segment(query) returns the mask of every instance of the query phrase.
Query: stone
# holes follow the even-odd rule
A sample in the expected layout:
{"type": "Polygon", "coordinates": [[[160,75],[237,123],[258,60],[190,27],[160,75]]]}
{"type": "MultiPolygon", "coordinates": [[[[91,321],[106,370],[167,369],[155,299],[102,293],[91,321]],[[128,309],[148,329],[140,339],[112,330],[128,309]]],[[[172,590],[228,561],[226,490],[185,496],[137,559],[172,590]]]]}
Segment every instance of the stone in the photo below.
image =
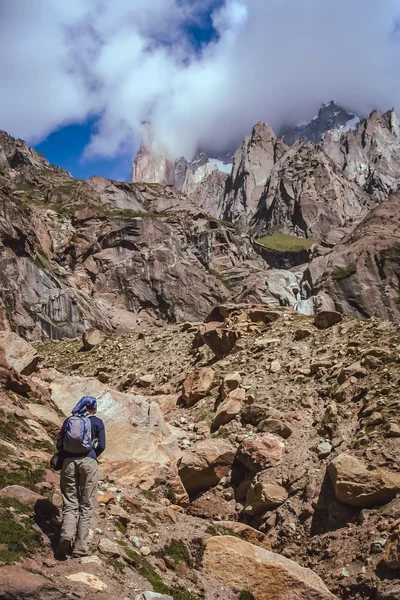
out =
{"type": "Polygon", "coordinates": [[[386,435],[387,437],[398,438],[400,437],[400,427],[398,424],[394,423],[389,423],[386,430],[386,435]]]}
{"type": "Polygon", "coordinates": [[[228,475],[233,463],[235,456],[235,449],[227,440],[215,438],[217,439],[207,439],[196,443],[191,451],[184,452],[178,468],[179,475],[186,490],[190,496],[206,490],[217,485],[222,478],[228,475]]]}
{"type": "Polygon", "coordinates": [[[341,322],[342,320],[342,316],[340,313],[333,311],[320,311],[316,316],[314,320],[314,324],[317,328],[322,329],[326,329],[331,327],[341,322]]]}
{"type": "Polygon", "coordinates": [[[37,513],[48,514],[52,514],[56,515],[59,512],[56,506],[45,497],[29,489],[19,485],[11,485],[1,489],[0,492],[0,498],[14,499],[31,510],[37,513]]]}
{"type": "Polygon", "coordinates": [[[32,573],[17,565],[7,565],[0,568],[0,597],[6,600],[16,600],[28,598],[51,598],[55,600],[60,600],[66,596],[62,593],[58,593],[53,589],[54,585],[47,579],[41,575],[32,573]]]}
{"type": "Polygon", "coordinates": [[[251,471],[256,472],[278,465],[282,460],[285,453],[285,444],[281,438],[272,434],[265,433],[255,435],[244,440],[240,445],[237,452],[237,460],[251,471]]]}
{"type": "Polygon", "coordinates": [[[90,351],[95,347],[101,345],[105,338],[105,334],[101,331],[95,328],[89,328],[84,332],[82,336],[83,350],[86,351],[90,351]]]}
{"type": "Polygon", "coordinates": [[[281,437],[284,439],[288,439],[292,435],[293,431],[291,427],[285,422],[278,419],[270,418],[261,421],[258,425],[258,430],[262,432],[272,433],[281,437]]]}
{"type": "Polygon", "coordinates": [[[220,427],[229,423],[236,418],[236,416],[240,414],[245,398],[245,389],[239,388],[230,393],[218,407],[212,426],[214,431],[220,427]]]}
{"type": "Polygon", "coordinates": [[[139,387],[145,388],[149,387],[154,383],[155,379],[155,375],[153,374],[147,374],[140,377],[135,381],[135,385],[139,387]]]}
{"type": "Polygon", "coordinates": [[[400,489],[400,473],[396,473],[383,468],[373,468],[369,469],[366,464],[354,456],[346,453],[342,453],[335,458],[328,466],[328,473],[331,479],[335,495],[337,499],[346,504],[362,508],[369,508],[378,505],[386,504],[395,498],[400,489]]]}
{"type": "Polygon", "coordinates": [[[228,536],[210,537],[206,542],[206,547],[203,560],[203,570],[220,579],[226,586],[233,587],[239,590],[246,590],[252,594],[256,600],[335,600],[335,596],[330,593],[328,589],[318,575],[309,569],[302,567],[293,561],[280,555],[251,544],[235,537],[228,536]]]}
{"type": "Polygon", "coordinates": [[[174,599],[170,596],[165,595],[156,593],[157,592],[148,592],[148,591],[140,594],[135,597],[135,600],[172,600],[174,599]]]}
{"type": "Polygon", "coordinates": [[[253,483],[248,490],[246,498],[245,510],[246,514],[253,516],[258,515],[278,507],[286,501],[288,497],[288,492],[281,486],[262,479],[253,483]]]}
{"type": "Polygon", "coordinates": [[[131,519],[130,515],[123,508],[118,505],[110,505],[109,512],[109,514],[116,518],[120,523],[126,527],[129,523],[131,519]]]}
{"type": "Polygon", "coordinates": [[[239,331],[231,328],[225,327],[219,322],[211,322],[204,325],[200,326],[199,334],[202,340],[212,351],[217,358],[223,358],[231,352],[240,336],[239,331]]]}
{"type": "Polygon", "coordinates": [[[208,394],[213,384],[215,373],[213,369],[209,367],[202,367],[195,370],[184,380],[182,391],[182,398],[186,405],[188,407],[192,406],[208,394]]]}
{"type": "Polygon", "coordinates": [[[304,340],[312,335],[312,331],[308,329],[299,329],[295,331],[295,335],[294,336],[296,341],[304,340]]]}
{"type": "Polygon", "coordinates": [[[400,526],[399,524],[391,534],[385,545],[385,549],[383,559],[386,565],[391,569],[400,569],[400,526]]]}
{"type": "Polygon", "coordinates": [[[140,547],[140,552],[142,556],[149,556],[151,553],[151,549],[147,546],[144,546],[140,547]]]}
{"type": "Polygon", "coordinates": [[[107,585],[103,582],[96,576],[92,574],[83,572],[67,575],[66,578],[71,581],[84,584],[97,591],[103,591],[107,589],[107,585]]]}
{"type": "Polygon", "coordinates": [[[28,376],[32,374],[37,368],[40,358],[36,350],[29,343],[13,332],[7,331],[0,331],[0,350],[4,353],[4,357],[8,364],[19,374],[28,376]]]}
{"type": "Polygon", "coordinates": [[[105,492],[107,493],[100,494],[97,499],[98,503],[103,505],[116,504],[116,497],[113,493],[105,492]]]}
{"type": "Polygon", "coordinates": [[[322,459],[328,457],[332,451],[333,447],[331,443],[329,441],[325,441],[320,443],[317,447],[317,453],[318,457],[322,459]]]}
{"type": "Polygon", "coordinates": [[[226,375],[222,380],[220,386],[220,395],[222,400],[225,400],[230,393],[240,387],[242,382],[242,378],[240,374],[236,372],[226,375]]]}
{"type": "Polygon", "coordinates": [[[107,538],[102,537],[99,542],[98,547],[99,551],[104,554],[111,557],[117,558],[121,556],[122,552],[121,547],[117,544],[107,538]]]}
{"type": "Polygon", "coordinates": [[[80,559],[80,563],[83,564],[96,564],[100,566],[104,565],[103,564],[100,558],[96,555],[91,555],[93,556],[85,556],[80,559]]]}
{"type": "Polygon", "coordinates": [[[280,362],[281,361],[275,360],[271,362],[270,367],[270,371],[273,373],[279,373],[282,369],[282,367],[280,362]]]}

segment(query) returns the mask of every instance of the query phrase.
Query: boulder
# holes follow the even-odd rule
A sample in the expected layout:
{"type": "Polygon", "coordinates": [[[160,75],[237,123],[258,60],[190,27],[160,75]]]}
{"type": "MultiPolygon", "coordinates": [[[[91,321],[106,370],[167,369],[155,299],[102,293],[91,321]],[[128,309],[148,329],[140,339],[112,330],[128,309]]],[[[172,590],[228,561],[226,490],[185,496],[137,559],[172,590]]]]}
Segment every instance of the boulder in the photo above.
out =
{"type": "Polygon", "coordinates": [[[391,569],[400,569],[400,524],[391,534],[385,546],[385,550],[384,554],[383,559],[386,565],[391,569]]]}
{"type": "Polygon", "coordinates": [[[285,502],[288,497],[288,494],[285,488],[277,484],[268,482],[262,479],[252,484],[247,493],[245,509],[246,514],[253,516],[261,514],[269,510],[276,508],[285,502]]]}
{"type": "Polygon", "coordinates": [[[60,600],[65,597],[65,592],[58,592],[50,581],[41,575],[32,573],[17,565],[8,565],[0,568],[0,598],[7,600],[13,600],[37,598],[51,598],[51,600],[60,600]]]}
{"type": "Polygon", "coordinates": [[[233,420],[236,416],[240,414],[245,398],[245,389],[240,388],[231,392],[226,398],[218,407],[212,426],[212,429],[215,431],[220,427],[227,424],[233,420]]]}
{"type": "Polygon", "coordinates": [[[0,331],[0,351],[4,350],[4,357],[8,364],[18,373],[22,375],[31,375],[36,369],[40,358],[36,350],[30,344],[13,332],[7,331],[0,331]]]}
{"type": "Polygon", "coordinates": [[[31,490],[19,485],[10,485],[12,486],[7,486],[0,490],[0,499],[11,499],[15,500],[32,511],[44,514],[58,514],[58,509],[47,499],[43,496],[31,490]]]}
{"type": "Polygon", "coordinates": [[[337,499],[346,504],[358,507],[367,508],[388,503],[395,498],[400,490],[400,473],[396,473],[383,468],[370,468],[363,462],[354,456],[346,453],[342,453],[335,458],[328,466],[328,473],[331,479],[335,495],[337,499]]]}
{"type": "Polygon", "coordinates": [[[106,336],[103,332],[95,328],[89,328],[83,333],[82,337],[82,341],[83,345],[82,350],[89,351],[103,342],[106,336]]]}
{"type": "Polygon", "coordinates": [[[122,549],[118,544],[107,538],[101,537],[98,547],[99,551],[107,556],[116,558],[120,557],[122,553],[122,549]]]}
{"type": "Polygon", "coordinates": [[[254,545],[235,537],[227,536],[209,538],[206,542],[206,547],[203,562],[204,571],[213,575],[218,578],[226,585],[241,590],[246,590],[252,594],[256,600],[335,600],[335,599],[318,575],[309,569],[302,567],[293,561],[280,555],[254,545]]]}
{"type": "Polygon", "coordinates": [[[240,336],[240,333],[236,330],[225,326],[219,322],[210,322],[200,327],[199,334],[202,340],[212,351],[217,358],[223,358],[231,352],[240,336]]]}
{"type": "Polygon", "coordinates": [[[235,453],[234,447],[227,441],[223,439],[207,439],[201,441],[194,445],[193,449],[184,453],[179,466],[179,475],[186,490],[189,495],[193,495],[206,490],[218,484],[220,480],[228,474],[234,461],[235,453]]]}
{"type": "Polygon", "coordinates": [[[292,428],[285,422],[278,419],[269,418],[259,422],[258,427],[259,431],[275,434],[285,439],[289,438],[292,433],[292,428]]]}
{"type": "Polygon", "coordinates": [[[321,311],[315,316],[314,323],[315,326],[320,329],[326,329],[331,327],[336,324],[340,323],[342,320],[342,315],[335,311],[321,311]]]}
{"type": "Polygon", "coordinates": [[[135,381],[135,385],[139,387],[145,388],[149,387],[154,383],[155,379],[155,375],[153,374],[145,374],[135,381]]]}
{"type": "Polygon", "coordinates": [[[263,433],[245,439],[239,446],[236,459],[251,471],[256,472],[278,465],[282,460],[285,453],[285,445],[282,438],[268,433],[263,433]]]}
{"type": "Polygon", "coordinates": [[[231,373],[226,375],[221,382],[220,387],[220,395],[222,400],[225,400],[228,395],[233,391],[240,387],[242,382],[242,378],[239,373],[235,372],[236,373],[231,373]]]}
{"type": "Polygon", "coordinates": [[[182,398],[186,405],[188,407],[192,406],[208,394],[212,386],[215,373],[213,369],[209,367],[201,367],[201,368],[194,370],[185,380],[183,384],[182,394],[182,398]]]}
{"type": "Polygon", "coordinates": [[[259,546],[268,550],[271,550],[271,543],[268,539],[266,535],[260,531],[246,524],[236,521],[214,521],[214,525],[218,528],[222,528],[227,532],[231,531],[237,536],[246,541],[254,545],[259,546]]]}
{"type": "Polygon", "coordinates": [[[67,579],[74,582],[83,583],[93,589],[97,591],[103,591],[107,589],[107,585],[103,582],[96,576],[90,573],[80,572],[79,573],[71,574],[66,576],[66,580],[67,579]]]}

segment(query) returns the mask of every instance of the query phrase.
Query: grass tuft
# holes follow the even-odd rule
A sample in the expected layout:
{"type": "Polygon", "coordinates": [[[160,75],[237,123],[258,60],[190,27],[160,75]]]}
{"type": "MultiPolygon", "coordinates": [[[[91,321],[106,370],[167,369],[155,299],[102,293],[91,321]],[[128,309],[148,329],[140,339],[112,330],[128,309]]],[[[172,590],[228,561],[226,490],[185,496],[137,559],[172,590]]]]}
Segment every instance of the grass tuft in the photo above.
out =
{"type": "Polygon", "coordinates": [[[356,266],[353,264],[348,265],[350,266],[344,267],[334,267],[332,271],[332,279],[336,281],[340,281],[350,277],[356,273],[356,266]]]}
{"type": "Polygon", "coordinates": [[[309,249],[315,242],[315,240],[302,238],[293,235],[285,234],[273,234],[261,237],[256,240],[258,243],[271,250],[274,250],[278,252],[289,252],[287,253],[300,252],[309,249]]]}

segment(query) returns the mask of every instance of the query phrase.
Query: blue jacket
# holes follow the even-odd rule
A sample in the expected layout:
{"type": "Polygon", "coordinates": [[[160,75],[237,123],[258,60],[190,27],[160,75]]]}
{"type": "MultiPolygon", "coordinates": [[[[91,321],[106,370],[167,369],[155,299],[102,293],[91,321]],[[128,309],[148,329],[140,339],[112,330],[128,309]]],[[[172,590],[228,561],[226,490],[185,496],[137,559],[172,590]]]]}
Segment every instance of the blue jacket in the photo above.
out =
{"type": "Polygon", "coordinates": [[[89,457],[97,460],[98,457],[104,452],[106,445],[105,426],[102,420],[94,415],[89,415],[92,427],[92,441],[96,440],[95,447],[90,449],[86,454],[76,454],[70,453],[64,450],[63,447],[66,423],[68,418],[65,420],[62,426],[57,439],[57,449],[62,456],[62,459],[69,458],[78,458],[89,457]]]}

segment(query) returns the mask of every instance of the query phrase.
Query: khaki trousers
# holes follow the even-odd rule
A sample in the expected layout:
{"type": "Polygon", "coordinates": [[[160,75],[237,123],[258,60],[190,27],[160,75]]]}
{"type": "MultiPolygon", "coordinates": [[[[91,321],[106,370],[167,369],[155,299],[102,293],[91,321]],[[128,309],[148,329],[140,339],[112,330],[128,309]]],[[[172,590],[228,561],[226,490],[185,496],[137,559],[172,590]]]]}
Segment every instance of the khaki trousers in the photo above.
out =
{"type": "Polygon", "coordinates": [[[72,541],[75,537],[74,551],[85,553],[88,551],[88,538],[93,512],[96,502],[97,496],[98,474],[98,465],[96,460],[88,457],[82,458],[68,458],[64,460],[61,475],[61,491],[63,499],[63,520],[61,530],[61,540],[66,539],[72,541]]]}

